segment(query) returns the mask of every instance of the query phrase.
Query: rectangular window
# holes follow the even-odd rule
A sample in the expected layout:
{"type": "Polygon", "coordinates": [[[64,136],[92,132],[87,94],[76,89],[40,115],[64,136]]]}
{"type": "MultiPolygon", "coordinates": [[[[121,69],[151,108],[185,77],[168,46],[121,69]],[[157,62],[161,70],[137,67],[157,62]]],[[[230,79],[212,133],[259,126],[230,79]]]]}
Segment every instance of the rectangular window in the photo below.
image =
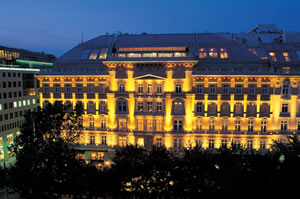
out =
{"type": "Polygon", "coordinates": [[[97,59],[97,58],[99,51],[98,49],[93,49],[93,50],[89,57],[90,60],[94,60],[97,59]]]}
{"type": "Polygon", "coordinates": [[[224,84],[223,87],[223,94],[229,94],[229,85],[228,84],[224,84]]]}
{"type": "Polygon", "coordinates": [[[266,140],[260,140],[260,149],[262,150],[266,149],[266,140]]]}
{"type": "Polygon", "coordinates": [[[127,120],[125,119],[120,119],[119,118],[118,123],[119,130],[127,130],[127,120]]]}
{"type": "Polygon", "coordinates": [[[216,94],[216,85],[214,84],[210,85],[209,86],[209,93],[212,94],[216,94]]]}
{"type": "Polygon", "coordinates": [[[143,93],[143,84],[138,84],[138,93],[143,93]]]}
{"type": "Polygon", "coordinates": [[[248,123],[248,132],[253,132],[254,130],[254,121],[253,120],[249,120],[248,123]]]}
{"type": "Polygon", "coordinates": [[[277,60],[275,52],[270,52],[269,54],[271,58],[271,59],[273,62],[277,62],[277,60]]]}
{"type": "Polygon", "coordinates": [[[160,58],[161,57],[173,57],[173,53],[158,53],[158,57],[160,58]]]}
{"type": "Polygon", "coordinates": [[[236,94],[238,95],[242,94],[242,86],[243,85],[239,84],[237,85],[236,86],[236,94]]]}
{"type": "Polygon", "coordinates": [[[197,84],[196,89],[197,94],[203,94],[203,84],[197,84]]]}
{"type": "Polygon", "coordinates": [[[60,93],[60,85],[59,84],[55,84],[55,93],[60,93]]]}
{"type": "Polygon", "coordinates": [[[162,126],[163,124],[163,120],[156,120],[156,131],[160,131],[159,132],[163,130],[162,126]]]}
{"type": "Polygon", "coordinates": [[[202,102],[198,102],[196,105],[196,112],[199,113],[203,113],[203,103],[202,102]]]}
{"type": "Polygon", "coordinates": [[[289,85],[283,85],[282,88],[282,93],[283,97],[289,97],[289,85]]]}
{"type": "Polygon", "coordinates": [[[157,93],[162,93],[162,85],[161,84],[157,84],[157,93]]]}
{"type": "Polygon", "coordinates": [[[256,86],[254,85],[249,85],[249,95],[255,95],[255,90],[256,86]]]}
{"type": "Polygon", "coordinates": [[[202,120],[201,119],[197,119],[196,122],[196,131],[202,131],[202,120]]]}
{"type": "Polygon", "coordinates": [[[49,93],[49,84],[44,84],[44,93],[49,93]]]}
{"type": "Polygon", "coordinates": [[[210,149],[214,149],[215,148],[214,143],[214,139],[209,139],[209,147],[210,149]]]}
{"type": "Polygon", "coordinates": [[[182,87],[181,83],[176,83],[176,86],[175,93],[179,93],[178,94],[182,92],[182,87]]]}
{"type": "Polygon", "coordinates": [[[174,112],[177,113],[183,113],[183,102],[174,102],[174,112]]]}
{"type": "Polygon", "coordinates": [[[151,102],[147,102],[147,107],[148,113],[152,113],[153,111],[153,103],[151,102]]]}
{"type": "Polygon", "coordinates": [[[287,121],[281,121],[281,130],[283,131],[287,131],[288,129],[288,125],[287,121]]]}
{"type": "Polygon", "coordinates": [[[88,84],[88,92],[89,94],[93,94],[94,92],[94,85],[90,84],[88,84]]]}
{"type": "MultiPolygon", "coordinates": [[[[261,121],[261,132],[267,132],[267,121],[261,121]]],[[[299,126],[298,125],[298,127],[299,127],[299,126]]]]}
{"type": "Polygon", "coordinates": [[[262,85],[262,94],[264,95],[268,95],[269,93],[269,86],[267,85],[262,85]]]}
{"type": "Polygon", "coordinates": [[[121,137],[120,135],[119,140],[119,146],[123,147],[127,145],[127,137],[122,137],[124,136],[121,137]]]}
{"type": "Polygon", "coordinates": [[[249,149],[253,149],[253,140],[249,139],[251,140],[247,140],[247,148],[249,149]]]}
{"type": "Polygon", "coordinates": [[[77,93],[82,93],[82,84],[77,84],[77,93]]]}
{"type": "Polygon", "coordinates": [[[125,84],[124,83],[120,83],[119,86],[119,92],[125,92],[125,84]]]}
{"type": "Polygon", "coordinates": [[[183,129],[183,121],[181,120],[174,120],[174,131],[182,131],[183,129]]]}
{"type": "Polygon", "coordinates": [[[152,84],[150,82],[147,86],[147,90],[148,94],[150,94],[151,96],[152,92],[152,84]]]}
{"type": "Polygon", "coordinates": [[[199,58],[202,59],[206,59],[207,57],[207,52],[206,48],[200,48],[199,51],[199,58]]]}
{"type": "Polygon", "coordinates": [[[66,87],[66,93],[71,93],[71,84],[67,84],[65,85],[66,87]]]}
{"type": "Polygon", "coordinates": [[[291,62],[291,59],[288,53],[289,52],[283,52],[283,56],[284,56],[286,62],[291,62]]]}
{"type": "Polygon", "coordinates": [[[95,136],[91,135],[93,136],[90,136],[90,144],[95,144],[95,136]]]}
{"type": "Polygon", "coordinates": [[[214,131],[215,129],[215,121],[213,120],[209,120],[209,131],[214,131]]]}
{"type": "Polygon", "coordinates": [[[127,58],[140,58],[143,56],[139,53],[128,53],[127,56],[127,58]]]}
{"type": "Polygon", "coordinates": [[[156,147],[162,147],[162,138],[156,138],[156,147]]]}
{"type": "Polygon", "coordinates": [[[241,121],[240,120],[236,120],[235,123],[235,130],[236,132],[240,132],[241,130],[241,121]]]}
{"type": "Polygon", "coordinates": [[[147,131],[153,131],[153,120],[151,119],[152,120],[147,120],[147,131]]]}
{"type": "Polygon", "coordinates": [[[288,104],[284,103],[283,105],[282,103],[282,111],[280,112],[284,113],[288,113],[288,104]]]}
{"type": "Polygon", "coordinates": [[[150,58],[157,57],[157,53],[153,52],[151,53],[143,53],[143,57],[148,58],[150,58]]]}
{"type": "Polygon", "coordinates": [[[101,144],[106,145],[106,139],[107,141],[106,136],[102,136],[101,139],[101,144]]]}
{"type": "Polygon", "coordinates": [[[220,58],[223,59],[228,59],[228,57],[227,48],[220,48],[220,58]]]}
{"type": "Polygon", "coordinates": [[[162,112],[162,102],[157,102],[156,107],[157,105],[156,109],[157,107],[157,112],[162,112]]]}
{"type": "Polygon", "coordinates": [[[144,131],[144,120],[140,119],[141,120],[137,120],[138,130],[139,131],[144,131]]]}
{"type": "Polygon", "coordinates": [[[187,55],[187,53],[183,52],[174,52],[174,57],[186,57],[187,55]]]}
{"type": "Polygon", "coordinates": [[[227,148],[227,139],[222,139],[221,144],[222,149],[223,148],[227,148]]]}
{"type": "Polygon", "coordinates": [[[218,53],[216,48],[210,48],[209,50],[209,54],[210,58],[217,59],[218,57],[218,53]]]}
{"type": "Polygon", "coordinates": [[[106,59],[107,58],[108,48],[102,48],[99,56],[99,59],[106,59]]]}
{"type": "Polygon", "coordinates": [[[127,102],[118,102],[118,112],[123,113],[127,112],[127,102]]]}
{"type": "Polygon", "coordinates": [[[137,111],[139,112],[143,112],[144,110],[144,102],[138,102],[137,107],[137,111]]]}
{"type": "Polygon", "coordinates": [[[228,120],[222,120],[222,131],[224,132],[228,131],[228,120]]]}
{"type": "Polygon", "coordinates": [[[105,129],[106,127],[106,119],[104,118],[101,119],[100,127],[101,129],[105,129]]]}

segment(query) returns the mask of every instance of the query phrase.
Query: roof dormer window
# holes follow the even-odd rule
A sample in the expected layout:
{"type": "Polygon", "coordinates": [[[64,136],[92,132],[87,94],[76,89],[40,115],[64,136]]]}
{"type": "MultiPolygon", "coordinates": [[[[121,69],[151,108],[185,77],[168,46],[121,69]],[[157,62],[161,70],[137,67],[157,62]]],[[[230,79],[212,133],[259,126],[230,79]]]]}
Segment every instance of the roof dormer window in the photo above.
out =
{"type": "Polygon", "coordinates": [[[207,57],[207,52],[206,48],[200,48],[199,51],[199,58],[202,59],[206,59],[207,57]]]}
{"type": "Polygon", "coordinates": [[[270,52],[269,54],[273,62],[277,62],[277,60],[275,52],[270,52]]]}
{"type": "Polygon", "coordinates": [[[94,49],[90,55],[89,58],[91,60],[93,60],[97,59],[99,51],[98,49],[94,49]]]}
{"type": "Polygon", "coordinates": [[[209,54],[210,58],[215,59],[219,58],[218,57],[218,53],[216,48],[210,48],[209,50],[209,54]]]}
{"type": "Polygon", "coordinates": [[[228,59],[228,57],[227,48],[220,48],[220,58],[223,59],[228,59]]]}
{"type": "Polygon", "coordinates": [[[87,59],[90,51],[89,49],[84,49],[81,56],[82,61],[83,59],[87,59]]]}
{"type": "Polygon", "coordinates": [[[283,56],[284,56],[286,62],[291,62],[291,59],[288,53],[289,52],[283,52],[283,56]]]}

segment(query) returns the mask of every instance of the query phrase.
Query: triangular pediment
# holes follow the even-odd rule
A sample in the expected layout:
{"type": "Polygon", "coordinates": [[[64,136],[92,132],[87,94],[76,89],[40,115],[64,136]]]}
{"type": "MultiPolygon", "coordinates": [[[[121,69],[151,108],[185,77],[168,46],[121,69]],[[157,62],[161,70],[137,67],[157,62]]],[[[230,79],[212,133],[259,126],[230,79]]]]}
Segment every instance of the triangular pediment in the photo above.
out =
{"type": "Polygon", "coordinates": [[[166,78],[162,76],[149,74],[145,74],[147,75],[143,75],[135,77],[134,79],[154,79],[161,80],[165,80],[166,78]]]}

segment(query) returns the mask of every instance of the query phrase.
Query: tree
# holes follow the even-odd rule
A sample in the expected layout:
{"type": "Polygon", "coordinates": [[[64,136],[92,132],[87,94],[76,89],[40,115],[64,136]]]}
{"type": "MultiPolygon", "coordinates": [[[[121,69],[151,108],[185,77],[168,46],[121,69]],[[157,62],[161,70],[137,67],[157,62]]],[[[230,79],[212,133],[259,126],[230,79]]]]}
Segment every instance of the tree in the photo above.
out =
{"type": "Polygon", "coordinates": [[[38,108],[38,110],[25,113],[25,121],[21,128],[21,133],[16,139],[12,149],[16,157],[16,163],[11,168],[9,172],[10,180],[12,189],[24,195],[48,198],[57,197],[74,193],[79,195],[80,184],[79,175],[85,167],[84,163],[76,159],[76,153],[75,148],[78,144],[80,129],[80,117],[82,112],[80,106],[77,106],[73,112],[69,107],[62,106],[59,102],[53,105],[49,104],[45,109],[38,108]]]}

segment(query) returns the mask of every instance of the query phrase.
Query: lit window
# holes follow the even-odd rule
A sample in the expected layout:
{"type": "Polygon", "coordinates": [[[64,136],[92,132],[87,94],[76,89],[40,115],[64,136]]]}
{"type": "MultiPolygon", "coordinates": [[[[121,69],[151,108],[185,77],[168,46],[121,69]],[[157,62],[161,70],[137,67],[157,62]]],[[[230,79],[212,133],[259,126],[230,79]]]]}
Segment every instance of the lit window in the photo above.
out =
{"type": "Polygon", "coordinates": [[[107,141],[106,137],[107,136],[101,136],[101,144],[106,145],[106,139],[107,141]]]}
{"type": "Polygon", "coordinates": [[[124,53],[118,53],[118,58],[126,58],[126,54],[124,53]]]}
{"type": "Polygon", "coordinates": [[[21,106],[22,108],[22,101],[20,101],[18,103],[20,108],[21,106]]]}
{"type": "Polygon", "coordinates": [[[153,109],[153,105],[152,102],[147,102],[147,109],[149,113],[152,113],[153,109]]]}
{"type": "Polygon", "coordinates": [[[32,99],[32,103],[35,104],[36,104],[36,99],[32,99]]]}
{"type": "Polygon", "coordinates": [[[156,147],[162,147],[162,138],[156,138],[156,147]]]}
{"type": "Polygon", "coordinates": [[[127,137],[119,137],[119,146],[122,146],[120,147],[125,146],[127,145],[127,137]]]}
{"type": "Polygon", "coordinates": [[[220,58],[223,59],[228,59],[228,55],[227,50],[226,48],[220,48],[220,58]]]}
{"type": "Polygon", "coordinates": [[[162,125],[163,121],[161,120],[156,120],[156,131],[160,131],[164,130],[162,129],[162,125]]]}
{"type": "Polygon", "coordinates": [[[106,110],[106,102],[104,101],[100,101],[100,106],[99,104],[100,107],[99,108],[101,112],[105,112],[106,110]]]}
{"type": "Polygon", "coordinates": [[[90,55],[89,58],[90,60],[94,60],[97,59],[97,58],[99,51],[98,49],[94,49],[90,55]]]}
{"type": "Polygon", "coordinates": [[[174,102],[174,112],[177,113],[182,113],[183,111],[183,102],[174,102]]]}
{"type": "Polygon", "coordinates": [[[290,74],[291,68],[289,67],[282,67],[282,73],[286,74],[290,74]]]}
{"type": "Polygon", "coordinates": [[[144,120],[137,120],[138,131],[144,131],[144,120]]]}
{"type": "Polygon", "coordinates": [[[226,114],[230,113],[230,107],[229,103],[222,103],[221,108],[221,113],[226,114]]]}
{"type": "Polygon", "coordinates": [[[286,62],[291,62],[291,59],[288,53],[289,52],[283,52],[283,56],[284,56],[286,62]]]}
{"type": "Polygon", "coordinates": [[[200,59],[204,59],[207,58],[207,52],[205,48],[200,48],[199,51],[199,57],[200,59]]]}
{"type": "Polygon", "coordinates": [[[269,54],[273,62],[277,62],[277,60],[275,52],[270,52],[269,54]]]}
{"type": "Polygon", "coordinates": [[[0,147],[3,147],[3,139],[4,138],[0,137],[0,147]]]}
{"type": "Polygon", "coordinates": [[[201,119],[197,119],[196,122],[196,130],[198,131],[202,131],[202,120],[201,119]]]}
{"type": "Polygon", "coordinates": [[[235,103],[235,113],[238,114],[242,114],[243,111],[242,107],[243,109],[243,107],[241,103],[237,103],[236,105],[235,103]]]}
{"type": "Polygon", "coordinates": [[[213,120],[209,120],[209,131],[214,131],[215,129],[215,121],[213,120]]]}
{"type": "Polygon", "coordinates": [[[146,123],[147,125],[147,131],[153,131],[153,120],[151,119],[149,121],[148,119],[146,123]]]}
{"type": "Polygon", "coordinates": [[[141,54],[139,53],[128,53],[127,56],[127,58],[140,58],[141,56],[141,54]]]}
{"type": "Polygon", "coordinates": [[[90,144],[95,144],[95,136],[90,136],[90,144]]]}
{"type": "Polygon", "coordinates": [[[127,120],[125,119],[119,119],[118,124],[119,130],[127,130],[127,120]]]}
{"type": "MultiPolygon", "coordinates": [[[[18,107],[17,106],[17,102],[12,103],[14,104],[14,108],[18,107]]],[[[1,104],[0,106],[0,111],[1,109],[1,104]]]]}
{"type": "Polygon", "coordinates": [[[184,52],[175,52],[174,55],[174,57],[185,57],[188,55],[184,52]]]}
{"type": "Polygon", "coordinates": [[[152,84],[150,82],[147,86],[147,90],[148,94],[152,94],[152,84]]]}
{"type": "Polygon", "coordinates": [[[23,100],[23,106],[26,106],[26,100],[23,100]]]}
{"type": "Polygon", "coordinates": [[[159,52],[158,57],[173,57],[173,53],[160,53],[159,52]]]}
{"type": "Polygon", "coordinates": [[[81,56],[81,59],[87,59],[90,51],[89,49],[84,49],[81,56]]]}
{"type": "Polygon", "coordinates": [[[216,48],[210,48],[209,50],[209,54],[210,58],[217,59],[218,57],[218,53],[216,48]]]}
{"type": "Polygon", "coordinates": [[[137,145],[141,147],[145,146],[144,145],[144,138],[138,138],[137,141],[137,145]]]}
{"type": "Polygon", "coordinates": [[[240,120],[236,120],[235,123],[235,130],[236,132],[240,132],[241,130],[241,121],[240,120]]]}
{"type": "Polygon", "coordinates": [[[7,135],[7,142],[8,144],[12,144],[13,142],[13,138],[14,140],[13,135],[14,134],[11,134],[7,135]]]}
{"type": "Polygon", "coordinates": [[[153,53],[155,52],[151,53],[143,53],[143,57],[148,58],[157,57],[157,53],[153,53]]]}
{"type": "Polygon", "coordinates": [[[100,56],[99,54],[99,59],[106,59],[107,58],[108,48],[105,48],[101,49],[100,56]]]}

